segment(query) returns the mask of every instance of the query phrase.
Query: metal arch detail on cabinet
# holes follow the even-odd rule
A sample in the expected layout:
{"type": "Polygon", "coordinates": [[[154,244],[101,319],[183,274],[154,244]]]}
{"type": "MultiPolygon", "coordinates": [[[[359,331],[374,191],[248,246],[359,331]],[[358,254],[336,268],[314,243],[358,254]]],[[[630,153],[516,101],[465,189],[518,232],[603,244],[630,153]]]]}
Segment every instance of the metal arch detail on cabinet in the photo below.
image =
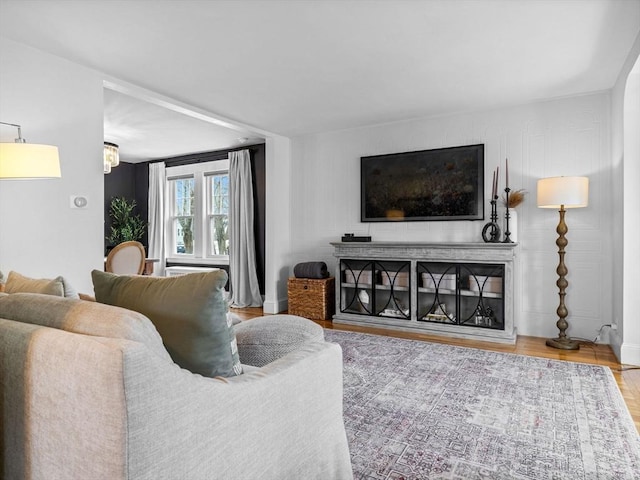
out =
{"type": "Polygon", "coordinates": [[[376,302],[376,314],[378,315],[410,320],[411,316],[410,299],[409,294],[410,288],[411,264],[407,261],[393,261],[387,262],[375,261],[374,268],[377,273],[376,278],[380,277],[380,283],[376,285],[376,299],[379,294],[382,299],[379,306],[376,302]],[[397,297],[405,296],[404,302],[397,297]],[[389,296],[383,296],[387,291],[389,296]]]}

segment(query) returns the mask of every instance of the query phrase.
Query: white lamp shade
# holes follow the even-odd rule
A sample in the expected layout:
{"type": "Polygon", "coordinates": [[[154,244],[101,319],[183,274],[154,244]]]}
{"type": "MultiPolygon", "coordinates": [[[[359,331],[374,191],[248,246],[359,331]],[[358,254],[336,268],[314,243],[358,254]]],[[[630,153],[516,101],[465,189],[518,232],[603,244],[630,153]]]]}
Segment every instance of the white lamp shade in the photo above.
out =
{"type": "Polygon", "coordinates": [[[588,177],[551,177],[538,180],[537,185],[537,206],[541,208],[553,208],[557,209],[563,206],[566,208],[575,208],[586,207],[588,204],[588,199],[589,181],[588,177]]]}
{"type": "Polygon", "coordinates": [[[33,178],[57,178],[61,176],[58,148],[54,146],[25,143],[0,143],[0,178],[10,179],[33,178]]]}

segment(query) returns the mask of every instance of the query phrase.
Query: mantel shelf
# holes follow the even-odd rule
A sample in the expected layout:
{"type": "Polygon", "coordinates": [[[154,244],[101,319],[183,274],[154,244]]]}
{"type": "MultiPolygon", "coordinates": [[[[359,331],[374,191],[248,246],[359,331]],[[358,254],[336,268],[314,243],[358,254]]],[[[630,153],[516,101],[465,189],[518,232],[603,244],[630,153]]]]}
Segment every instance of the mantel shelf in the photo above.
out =
{"type": "Polygon", "coordinates": [[[485,243],[481,242],[459,243],[397,242],[332,242],[331,244],[334,248],[334,256],[339,257],[383,259],[401,259],[418,258],[427,260],[434,259],[442,261],[509,261],[513,259],[517,251],[518,243],[485,243]]]}
{"type": "Polygon", "coordinates": [[[373,241],[369,242],[331,242],[330,244],[334,246],[348,246],[352,245],[363,246],[371,246],[375,247],[380,246],[388,248],[397,248],[416,247],[420,248],[424,247],[433,248],[475,248],[512,249],[520,245],[516,242],[505,243],[467,242],[420,242],[406,241],[402,242],[380,241],[373,241]]]}

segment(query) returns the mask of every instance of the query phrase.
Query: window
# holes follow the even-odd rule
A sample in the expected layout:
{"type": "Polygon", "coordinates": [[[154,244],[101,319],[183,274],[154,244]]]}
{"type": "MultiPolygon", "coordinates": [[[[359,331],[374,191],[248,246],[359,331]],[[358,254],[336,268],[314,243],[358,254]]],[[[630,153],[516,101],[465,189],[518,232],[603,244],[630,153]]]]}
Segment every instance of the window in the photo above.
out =
{"type": "Polygon", "coordinates": [[[168,219],[166,233],[167,258],[171,261],[178,261],[184,263],[213,263],[228,262],[229,246],[228,226],[229,200],[229,189],[228,160],[218,161],[167,168],[167,199],[168,219]]]}
{"type": "Polygon", "coordinates": [[[229,201],[229,178],[228,174],[218,174],[209,176],[207,181],[208,189],[207,200],[208,198],[208,213],[209,233],[208,238],[209,252],[213,255],[228,255],[229,251],[228,223],[229,201]]]}
{"type": "Polygon", "coordinates": [[[195,202],[195,178],[183,178],[170,181],[174,194],[175,201],[173,206],[174,210],[172,231],[174,232],[174,236],[177,254],[193,254],[195,202]]]}

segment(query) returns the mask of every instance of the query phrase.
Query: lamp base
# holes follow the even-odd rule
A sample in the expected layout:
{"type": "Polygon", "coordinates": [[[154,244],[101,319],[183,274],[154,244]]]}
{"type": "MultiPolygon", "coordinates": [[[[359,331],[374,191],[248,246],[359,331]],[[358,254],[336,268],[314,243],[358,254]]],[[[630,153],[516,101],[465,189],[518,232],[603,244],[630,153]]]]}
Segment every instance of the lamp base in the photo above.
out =
{"type": "Polygon", "coordinates": [[[552,339],[546,339],[546,345],[554,348],[566,350],[579,350],[579,342],[575,340],[572,340],[566,337],[562,338],[559,338],[552,339]]]}

